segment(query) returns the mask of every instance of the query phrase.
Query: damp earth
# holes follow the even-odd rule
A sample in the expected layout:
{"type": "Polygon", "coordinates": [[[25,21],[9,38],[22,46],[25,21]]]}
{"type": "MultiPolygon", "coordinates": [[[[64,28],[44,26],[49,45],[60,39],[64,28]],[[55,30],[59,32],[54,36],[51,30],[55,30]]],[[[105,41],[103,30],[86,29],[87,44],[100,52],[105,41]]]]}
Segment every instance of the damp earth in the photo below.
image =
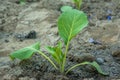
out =
{"type": "MultiPolygon", "coordinates": [[[[44,47],[48,45],[56,45],[57,41],[60,40],[57,27],[57,20],[59,16],[61,13],[60,8],[65,5],[69,5],[70,6],[75,7],[71,0],[26,0],[26,3],[23,5],[20,4],[19,0],[0,0],[0,80],[120,80],[120,0],[83,0],[83,5],[82,3],[81,10],[83,11],[87,14],[89,21],[88,27],[87,27],[82,31],[71,41],[69,51],[67,57],[67,64],[66,68],[75,64],[85,61],[96,61],[100,66],[103,71],[109,74],[108,76],[104,76],[98,73],[93,67],[89,65],[81,66],[71,71],[66,75],[62,75],[56,70],[54,68],[50,63],[38,54],[37,53],[33,55],[30,59],[22,61],[18,60],[13,61],[9,58],[9,54],[12,52],[22,48],[30,45],[36,42],[40,42],[42,51],[45,51],[44,47]]],[[[46,55],[50,56],[49,54],[46,55]]]]}

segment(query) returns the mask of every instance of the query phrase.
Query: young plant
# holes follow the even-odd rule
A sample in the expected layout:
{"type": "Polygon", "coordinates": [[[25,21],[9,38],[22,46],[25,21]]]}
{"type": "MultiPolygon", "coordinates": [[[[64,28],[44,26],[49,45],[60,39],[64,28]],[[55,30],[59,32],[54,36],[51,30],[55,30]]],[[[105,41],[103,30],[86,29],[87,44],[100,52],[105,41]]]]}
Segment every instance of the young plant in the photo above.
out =
{"type": "Polygon", "coordinates": [[[20,4],[23,5],[25,4],[26,0],[20,0],[20,4]]]}
{"type": "Polygon", "coordinates": [[[74,3],[77,9],[80,9],[82,2],[82,0],[73,0],[74,3]]]}
{"type": "Polygon", "coordinates": [[[65,7],[61,9],[63,12],[58,19],[58,29],[60,37],[62,38],[65,44],[65,51],[62,50],[62,43],[60,42],[55,46],[53,47],[49,46],[46,48],[47,50],[51,55],[53,59],[52,59],[43,53],[43,52],[39,50],[40,48],[40,43],[36,43],[28,47],[26,47],[17,51],[14,52],[10,54],[11,59],[13,59],[17,58],[22,60],[30,58],[35,52],[39,53],[41,55],[51,63],[55,68],[56,69],[60,71],[61,73],[66,74],[73,69],[81,65],[85,65],[88,64],[94,66],[97,70],[98,72],[104,75],[108,75],[106,73],[102,72],[101,68],[100,67],[95,61],[91,62],[83,62],[70,67],[67,71],[66,69],[65,71],[66,59],[68,52],[69,45],[71,40],[82,30],[87,26],[88,22],[86,14],[81,11],[74,9],[71,8],[67,6],[68,9],[67,10],[65,6],[63,6],[65,7]]]}

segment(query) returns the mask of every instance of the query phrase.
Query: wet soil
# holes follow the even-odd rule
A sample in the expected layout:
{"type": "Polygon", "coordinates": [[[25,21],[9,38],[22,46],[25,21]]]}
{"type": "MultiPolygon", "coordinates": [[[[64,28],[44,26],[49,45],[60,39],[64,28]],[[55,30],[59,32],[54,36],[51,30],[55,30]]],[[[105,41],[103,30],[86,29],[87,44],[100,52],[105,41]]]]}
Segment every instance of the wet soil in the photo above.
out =
{"type": "Polygon", "coordinates": [[[66,69],[75,64],[86,61],[96,61],[100,66],[103,71],[109,74],[108,76],[104,76],[98,73],[93,67],[89,65],[81,66],[73,70],[66,75],[60,74],[59,71],[55,70],[53,66],[46,60],[38,54],[33,55],[30,59],[22,61],[22,62],[18,60],[12,61],[10,60],[9,55],[12,52],[19,49],[30,45],[34,43],[39,41],[41,44],[41,50],[43,51],[49,56],[44,48],[45,46],[50,45],[54,46],[60,39],[57,28],[57,19],[61,13],[60,8],[61,6],[65,5],[69,5],[73,7],[75,7],[73,3],[69,0],[27,0],[26,4],[24,5],[19,4],[19,1],[11,0],[3,0],[5,1],[0,0],[0,80],[120,80],[120,10],[120,1],[118,0],[84,0],[81,9],[82,10],[88,15],[89,23],[88,27],[87,27],[71,41],[69,51],[67,56],[67,60],[66,69]],[[112,20],[108,20],[108,16],[110,16],[112,20]],[[93,41],[95,42],[91,42],[91,40],[93,41]]]}

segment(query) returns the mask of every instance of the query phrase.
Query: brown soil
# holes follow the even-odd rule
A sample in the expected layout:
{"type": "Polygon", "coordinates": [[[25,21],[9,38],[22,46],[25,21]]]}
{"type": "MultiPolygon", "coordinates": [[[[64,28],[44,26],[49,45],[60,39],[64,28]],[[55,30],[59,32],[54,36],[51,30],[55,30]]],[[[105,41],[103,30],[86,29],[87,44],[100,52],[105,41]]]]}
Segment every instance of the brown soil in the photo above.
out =
{"type": "Polygon", "coordinates": [[[11,61],[8,55],[12,52],[19,49],[32,44],[39,41],[41,44],[41,51],[45,51],[44,47],[48,45],[55,45],[60,38],[58,34],[57,25],[57,19],[60,14],[61,14],[60,9],[61,6],[65,5],[69,5],[74,7],[74,4],[69,0],[27,0],[26,4],[25,5],[21,5],[20,6],[19,1],[11,0],[3,0],[5,1],[0,0],[0,80],[120,80],[120,11],[119,13],[120,7],[120,0],[82,0],[84,1],[81,8],[88,16],[89,20],[89,25],[78,35],[72,40],[67,58],[67,64],[66,69],[75,64],[85,61],[97,61],[103,71],[108,73],[110,75],[108,76],[104,76],[100,74],[92,67],[88,65],[84,66],[81,66],[73,70],[69,73],[67,75],[63,75],[56,71],[52,65],[46,60],[42,57],[40,55],[36,54],[28,60],[27,60],[20,62],[19,60],[11,61]],[[89,40],[91,38],[92,38],[99,43],[90,43],[89,40]],[[107,20],[107,16],[111,15],[112,19],[111,20],[107,20]]]}

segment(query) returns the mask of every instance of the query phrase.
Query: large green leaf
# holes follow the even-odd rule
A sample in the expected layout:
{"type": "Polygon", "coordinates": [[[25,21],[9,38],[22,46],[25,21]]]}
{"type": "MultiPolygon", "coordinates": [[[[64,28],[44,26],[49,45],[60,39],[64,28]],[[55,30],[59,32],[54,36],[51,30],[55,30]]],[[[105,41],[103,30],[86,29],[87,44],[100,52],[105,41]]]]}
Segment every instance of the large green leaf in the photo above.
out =
{"type": "Polygon", "coordinates": [[[17,58],[21,60],[27,59],[31,57],[35,52],[38,52],[36,51],[40,49],[40,43],[38,43],[40,42],[36,43],[28,47],[23,48],[14,52],[10,54],[11,59],[13,59],[17,58]]]}
{"type": "Polygon", "coordinates": [[[87,26],[88,22],[86,14],[81,11],[74,9],[70,9],[62,13],[58,20],[58,26],[59,34],[63,40],[64,40],[65,44],[69,41],[80,32],[83,28],[87,26]]]}

